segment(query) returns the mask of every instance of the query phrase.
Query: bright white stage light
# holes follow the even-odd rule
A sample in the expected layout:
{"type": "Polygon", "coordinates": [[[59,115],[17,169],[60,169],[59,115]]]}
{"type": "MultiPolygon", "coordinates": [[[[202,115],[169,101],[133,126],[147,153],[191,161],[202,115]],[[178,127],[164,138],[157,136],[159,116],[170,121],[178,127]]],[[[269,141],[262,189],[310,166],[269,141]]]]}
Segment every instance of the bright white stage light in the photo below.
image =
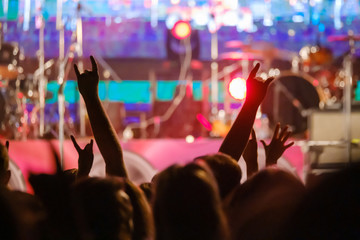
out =
{"type": "Polygon", "coordinates": [[[224,26],[236,26],[238,24],[239,18],[238,13],[235,11],[229,11],[224,14],[222,19],[224,26]]]}
{"type": "Polygon", "coordinates": [[[204,11],[202,11],[194,15],[193,20],[195,25],[198,26],[206,26],[208,23],[210,19],[210,17],[208,13],[204,11]]]}
{"type": "Polygon", "coordinates": [[[188,135],[187,137],[186,135],[185,141],[188,143],[192,143],[196,140],[195,139],[192,135],[188,135]]]}
{"type": "Polygon", "coordinates": [[[171,4],[176,5],[178,5],[180,2],[180,0],[171,0],[171,4]]]}
{"type": "Polygon", "coordinates": [[[241,100],[245,99],[246,95],[246,80],[240,77],[238,77],[233,79],[232,79],[229,85],[228,89],[230,94],[234,99],[241,100]]]}

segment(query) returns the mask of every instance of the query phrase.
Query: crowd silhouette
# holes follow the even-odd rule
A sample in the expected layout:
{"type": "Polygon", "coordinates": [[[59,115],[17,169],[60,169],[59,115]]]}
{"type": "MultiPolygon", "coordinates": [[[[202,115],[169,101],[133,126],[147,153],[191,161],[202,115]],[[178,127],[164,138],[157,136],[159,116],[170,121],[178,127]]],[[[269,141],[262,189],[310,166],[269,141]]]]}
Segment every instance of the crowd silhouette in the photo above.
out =
{"type": "Polygon", "coordinates": [[[305,185],[298,177],[287,171],[276,166],[277,161],[286,150],[295,143],[288,141],[291,133],[288,127],[277,124],[270,142],[260,141],[265,149],[266,166],[263,170],[258,168],[258,142],[253,126],[257,111],[265,96],[268,88],[274,78],[262,79],[256,76],[261,64],[254,66],[247,80],[247,93],[245,101],[237,117],[223,141],[220,148],[207,155],[197,157],[185,165],[173,165],[156,174],[151,181],[137,186],[129,180],[123,157],[122,148],[116,133],[103,107],[98,94],[99,75],[96,60],[91,56],[92,69],[80,73],[78,67],[74,65],[79,91],[84,99],[94,138],[105,162],[107,177],[89,177],[94,158],[92,140],[82,149],[72,135],[71,139],[78,154],[78,169],[62,169],[56,157],[56,174],[43,174],[31,175],[29,180],[34,190],[34,195],[9,189],[7,185],[11,176],[8,152],[12,150],[8,142],[0,146],[0,239],[22,239],[26,240],[45,239],[62,240],[66,239],[95,240],[197,240],[290,239],[360,239],[360,170],[358,166],[350,166],[344,169],[317,177],[313,184],[305,185]],[[242,155],[246,163],[247,180],[241,184],[242,171],[237,163],[242,155]]]}

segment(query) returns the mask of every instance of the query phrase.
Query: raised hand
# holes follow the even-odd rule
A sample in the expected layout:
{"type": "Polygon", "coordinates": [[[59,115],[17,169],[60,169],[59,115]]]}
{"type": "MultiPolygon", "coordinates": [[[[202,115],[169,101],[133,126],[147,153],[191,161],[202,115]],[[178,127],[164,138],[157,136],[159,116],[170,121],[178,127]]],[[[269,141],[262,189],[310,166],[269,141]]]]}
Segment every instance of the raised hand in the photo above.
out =
{"type": "Polygon", "coordinates": [[[251,177],[250,176],[258,171],[258,155],[257,146],[258,148],[256,134],[253,128],[251,134],[251,140],[250,138],[243,153],[243,155],[242,155],[246,163],[247,167],[247,177],[251,177]]]}
{"type": "Polygon", "coordinates": [[[284,151],[290,147],[295,143],[291,142],[287,144],[285,144],[292,132],[288,130],[288,126],[286,126],[282,129],[280,133],[279,134],[280,128],[280,123],[277,123],[271,142],[267,145],[262,139],[261,142],[263,145],[265,150],[266,160],[266,166],[272,165],[277,163],[277,161],[281,156],[284,152],[284,151]]]}
{"type": "Polygon", "coordinates": [[[91,55],[90,59],[92,64],[92,71],[85,70],[81,75],[76,65],[73,66],[78,80],[78,87],[80,92],[83,97],[96,143],[104,159],[106,166],[106,174],[114,176],[127,177],[127,174],[123,158],[121,146],[117,138],[117,134],[112,125],[102,105],[98,92],[99,77],[97,65],[95,60],[91,55]]]}
{"type": "Polygon", "coordinates": [[[71,139],[75,148],[77,151],[79,156],[78,161],[78,177],[86,177],[89,175],[93,162],[94,158],[93,149],[93,139],[91,139],[90,143],[88,143],[82,150],[76,141],[73,135],[71,135],[71,139]]]}
{"type": "Polygon", "coordinates": [[[256,75],[260,67],[260,63],[257,63],[250,73],[246,83],[247,93],[246,97],[246,101],[251,103],[253,104],[260,105],[266,94],[268,87],[270,84],[274,79],[272,76],[264,81],[261,77],[256,77],[256,75]]]}
{"type": "Polygon", "coordinates": [[[97,64],[93,56],[90,56],[91,63],[92,65],[92,69],[91,71],[87,70],[85,70],[85,72],[80,74],[80,73],[76,64],[74,64],[74,69],[77,77],[78,85],[79,90],[84,99],[86,98],[90,98],[98,95],[98,91],[99,77],[98,71],[97,64]]]}
{"type": "Polygon", "coordinates": [[[247,94],[246,99],[237,117],[220,147],[219,152],[221,152],[229,155],[238,161],[244,150],[248,141],[254,122],[256,116],[257,110],[265,96],[269,85],[275,78],[268,78],[265,82],[262,78],[257,78],[256,75],[260,67],[259,62],[252,70],[250,73],[246,83],[247,90],[247,94]]]}

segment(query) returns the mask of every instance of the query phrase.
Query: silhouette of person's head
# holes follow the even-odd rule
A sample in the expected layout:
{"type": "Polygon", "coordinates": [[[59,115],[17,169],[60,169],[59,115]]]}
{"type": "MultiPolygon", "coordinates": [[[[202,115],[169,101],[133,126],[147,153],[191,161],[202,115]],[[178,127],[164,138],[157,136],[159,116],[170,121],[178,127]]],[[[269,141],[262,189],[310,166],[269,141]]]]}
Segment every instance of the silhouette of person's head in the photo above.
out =
{"type": "Polygon", "coordinates": [[[81,239],[91,239],[126,240],[131,239],[133,228],[133,211],[129,196],[124,192],[124,184],[121,178],[112,177],[103,179],[99,178],[87,178],[76,183],[73,189],[74,208],[77,220],[79,232],[81,239]]]}
{"type": "Polygon", "coordinates": [[[300,180],[290,173],[283,170],[272,168],[267,168],[254,175],[241,185],[238,186],[224,201],[225,210],[228,220],[231,233],[233,239],[277,239],[278,233],[282,231],[284,226],[301,201],[305,193],[305,187],[300,180]]]}
{"type": "Polygon", "coordinates": [[[132,205],[133,213],[133,230],[132,239],[135,240],[154,239],[155,232],[151,207],[145,195],[142,190],[128,179],[124,179],[125,184],[126,186],[125,190],[129,197],[132,205]]]}
{"type": "Polygon", "coordinates": [[[220,153],[216,153],[218,154],[206,155],[195,158],[195,162],[202,160],[209,166],[213,174],[216,179],[218,185],[221,198],[225,198],[235,187],[239,185],[242,175],[241,169],[236,160],[230,156],[226,154],[220,153]]]}
{"type": "Polygon", "coordinates": [[[329,240],[342,239],[360,239],[360,233],[359,223],[360,215],[360,166],[353,164],[353,166],[338,171],[325,173],[320,174],[320,180],[315,184],[309,187],[305,197],[300,206],[294,214],[283,232],[283,236],[277,239],[307,239],[311,240],[318,239],[325,239],[329,240]]]}
{"type": "Polygon", "coordinates": [[[216,183],[210,171],[194,163],[192,163],[184,166],[173,165],[158,174],[154,181],[155,185],[153,204],[153,209],[156,232],[156,238],[159,240],[170,240],[185,239],[189,240],[202,239],[227,239],[227,230],[216,183]]]}
{"type": "Polygon", "coordinates": [[[5,189],[0,189],[0,213],[1,211],[0,218],[0,233],[1,239],[7,239],[12,240],[19,239],[20,236],[19,231],[20,231],[19,226],[15,212],[11,206],[10,202],[11,200],[8,195],[9,194],[7,190],[5,189]]]}

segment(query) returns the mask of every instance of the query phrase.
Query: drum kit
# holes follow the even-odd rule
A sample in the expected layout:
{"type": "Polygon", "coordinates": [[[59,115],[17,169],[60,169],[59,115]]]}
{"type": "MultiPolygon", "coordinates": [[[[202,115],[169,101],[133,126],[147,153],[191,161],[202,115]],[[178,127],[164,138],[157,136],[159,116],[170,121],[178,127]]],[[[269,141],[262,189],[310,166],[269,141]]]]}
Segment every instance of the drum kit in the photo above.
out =
{"type": "MultiPolygon", "coordinates": [[[[51,68],[55,63],[54,58],[45,62],[44,45],[44,35],[45,21],[42,15],[41,6],[39,6],[39,10],[36,17],[42,21],[39,25],[39,48],[36,54],[39,62],[39,67],[33,73],[25,74],[23,68],[25,59],[22,48],[15,42],[4,42],[4,35],[6,32],[6,20],[2,25],[0,22],[0,136],[10,139],[40,138],[47,137],[45,133],[52,126],[47,126],[45,122],[45,101],[53,97],[51,92],[47,91],[47,70],[51,68]]],[[[78,63],[79,68],[82,69],[82,24],[80,15],[81,7],[80,2],[75,3],[76,11],[75,17],[77,23],[71,39],[71,44],[67,52],[65,48],[64,39],[65,23],[62,14],[62,1],[58,0],[59,5],[57,13],[56,24],[60,33],[59,46],[59,58],[56,62],[58,69],[58,81],[60,88],[58,93],[59,117],[59,131],[58,136],[63,140],[64,130],[64,101],[63,89],[70,64],[75,55],[80,59],[78,63]]],[[[72,18],[67,20],[72,22],[72,18]]],[[[81,111],[84,112],[84,106],[81,111]]],[[[85,113],[82,118],[85,119],[85,113]]]]}
{"type": "MultiPolygon", "coordinates": [[[[354,98],[353,94],[356,82],[352,80],[354,74],[352,69],[354,64],[355,42],[360,41],[360,35],[355,35],[350,30],[348,35],[334,36],[330,36],[326,39],[330,42],[348,42],[350,48],[349,52],[345,54],[340,65],[335,60],[331,49],[324,47],[319,44],[315,45],[305,45],[298,53],[276,48],[271,43],[263,42],[255,42],[250,45],[245,44],[240,41],[230,41],[225,44],[226,48],[237,51],[231,51],[220,55],[220,60],[245,61],[259,61],[263,63],[262,66],[263,71],[260,75],[264,78],[272,76],[276,79],[270,87],[261,107],[261,112],[268,118],[270,127],[273,127],[278,122],[289,125],[293,132],[295,137],[306,140],[308,132],[307,119],[313,110],[340,110],[351,107],[354,98]]],[[[351,115],[348,109],[348,115],[351,115]]]]}
{"type": "MultiPolygon", "coordinates": [[[[28,121],[29,116],[32,115],[33,118],[37,116],[36,107],[32,108],[30,114],[27,107],[30,104],[37,105],[39,96],[38,82],[36,77],[33,76],[36,74],[25,74],[22,67],[24,56],[22,49],[14,42],[8,43],[3,41],[0,46],[0,134],[9,139],[21,139],[29,134],[28,121]]],[[[32,119],[32,123],[36,124],[36,120],[32,119]]]]}
{"type": "Polygon", "coordinates": [[[14,138],[22,131],[23,122],[23,118],[25,110],[24,102],[24,98],[32,96],[37,94],[31,81],[31,79],[27,79],[24,75],[21,65],[22,60],[24,60],[24,56],[20,48],[17,43],[8,43],[1,41],[0,50],[0,130],[1,134],[7,136],[5,137],[14,138]]]}

